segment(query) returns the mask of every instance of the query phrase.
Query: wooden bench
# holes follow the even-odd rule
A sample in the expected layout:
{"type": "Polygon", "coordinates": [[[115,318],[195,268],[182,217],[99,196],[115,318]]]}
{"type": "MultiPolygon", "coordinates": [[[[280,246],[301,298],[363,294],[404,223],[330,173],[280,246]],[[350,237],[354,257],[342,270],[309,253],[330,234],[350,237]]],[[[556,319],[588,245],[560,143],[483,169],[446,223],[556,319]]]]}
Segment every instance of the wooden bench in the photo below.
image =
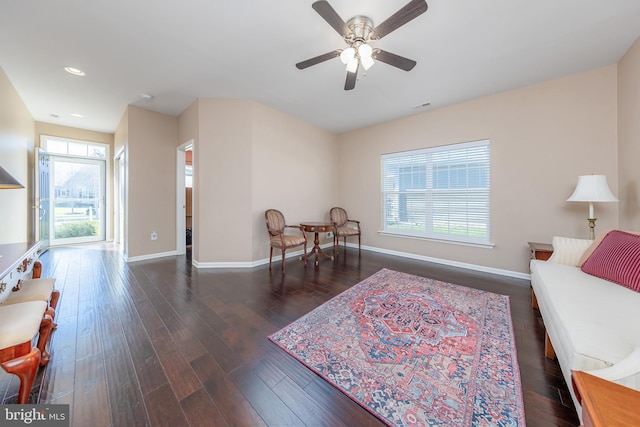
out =
{"type": "Polygon", "coordinates": [[[53,321],[50,315],[46,313],[48,306],[46,301],[31,301],[0,306],[0,366],[8,373],[18,375],[20,382],[18,404],[27,404],[35,375],[39,366],[44,366],[48,363],[50,356],[46,349],[53,325],[53,321]],[[33,347],[32,342],[37,340],[37,345],[33,347]]]}

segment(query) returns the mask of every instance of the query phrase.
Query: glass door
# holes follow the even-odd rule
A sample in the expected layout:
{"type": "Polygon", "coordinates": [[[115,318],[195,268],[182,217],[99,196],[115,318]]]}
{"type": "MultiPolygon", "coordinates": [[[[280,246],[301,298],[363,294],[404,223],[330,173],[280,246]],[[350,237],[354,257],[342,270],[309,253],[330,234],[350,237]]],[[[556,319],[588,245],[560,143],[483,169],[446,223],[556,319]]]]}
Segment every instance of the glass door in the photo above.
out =
{"type": "Polygon", "coordinates": [[[41,242],[40,250],[44,251],[50,246],[50,195],[50,174],[49,167],[50,159],[48,154],[40,148],[38,148],[36,157],[35,202],[35,232],[36,240],[41,242]]]}
{"type": "Polygon", "coordinates": [[[98,241],[105,240],[105,205],[104,201],[105,185],[105,160],[100,160],[50,156],[50,215],[51,245],[57,245],[98,241]]]}

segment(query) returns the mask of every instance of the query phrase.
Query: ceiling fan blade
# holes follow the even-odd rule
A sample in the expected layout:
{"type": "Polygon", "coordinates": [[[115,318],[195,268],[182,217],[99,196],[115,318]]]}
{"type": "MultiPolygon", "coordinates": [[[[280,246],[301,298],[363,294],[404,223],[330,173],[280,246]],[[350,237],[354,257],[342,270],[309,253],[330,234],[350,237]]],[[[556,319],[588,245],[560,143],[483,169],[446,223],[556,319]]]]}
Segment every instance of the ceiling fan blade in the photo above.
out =
{"type": "Polygon", "coordinates": [[[372,38],[378,40],[427,11],[428,6],[425,0],[412,0],[403,7],[372,30],[372,38]]]}
{"type": "Polygon", "coordinates": [[[298,63],[296,65],[297,68],[301,70],[320,63],[334,58],[339,56],[342,51],[338,48],[337,50],[320,55],[298,63]]]}
{"type": "Polygon", "coordinates": [[[355,86],[357,78],[358,69],[357,68],[355,72],[347,72],[347,75],[345,83],[344,90],[351,90],[355,88],[355,86]]]}
{"type": "Polygon", "coordinates": [[[375,49],[372,57],[375,59],[405,71],[409,71],[414,68],[417,62],[409,59],[386,51],[379,49],[375,49]]]}
{"type": "Polygon", "coordinates": [[[327,1],[321,0],[322,1],[317,1],[312,4],[312,8],[343,37],[348,37],[350,31],[348,27],[344,21],[327,1]]]}

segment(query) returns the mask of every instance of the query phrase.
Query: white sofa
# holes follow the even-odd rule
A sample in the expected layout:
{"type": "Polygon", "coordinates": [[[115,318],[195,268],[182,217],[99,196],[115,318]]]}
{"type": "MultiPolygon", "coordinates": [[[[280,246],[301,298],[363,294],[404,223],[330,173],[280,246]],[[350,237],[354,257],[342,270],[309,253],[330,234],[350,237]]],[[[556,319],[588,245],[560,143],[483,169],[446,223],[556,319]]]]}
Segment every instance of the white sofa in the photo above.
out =
{"type": "Polygon", "coordinates": [[[584,252],[594,245],[593,241],[588,240],[553,237],[554,254],[548,261],[532,260],[530,264],[533,306],[539,308],[545,326],[547,337],[545,348],[545,355],[552,358],[556,355],[578,413],[581,418],[581,409],[574,392],[571,379],[572,370],[580,370],[640,390],[640,293],[616,283],[593,276],[582,271],[579,265],[584,252]]]}

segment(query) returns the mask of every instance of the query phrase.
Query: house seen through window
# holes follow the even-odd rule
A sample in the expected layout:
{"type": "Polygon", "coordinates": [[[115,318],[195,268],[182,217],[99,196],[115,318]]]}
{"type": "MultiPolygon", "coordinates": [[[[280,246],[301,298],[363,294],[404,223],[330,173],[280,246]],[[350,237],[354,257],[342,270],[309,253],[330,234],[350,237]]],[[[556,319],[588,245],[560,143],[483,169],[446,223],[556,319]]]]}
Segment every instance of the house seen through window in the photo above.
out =
{"type": "Polygon", "coordinates": [[[383,155],[381,159],[383,232],[401,235],[482,244],[490,244],[490,140],[471,142],[383,155]]]}

